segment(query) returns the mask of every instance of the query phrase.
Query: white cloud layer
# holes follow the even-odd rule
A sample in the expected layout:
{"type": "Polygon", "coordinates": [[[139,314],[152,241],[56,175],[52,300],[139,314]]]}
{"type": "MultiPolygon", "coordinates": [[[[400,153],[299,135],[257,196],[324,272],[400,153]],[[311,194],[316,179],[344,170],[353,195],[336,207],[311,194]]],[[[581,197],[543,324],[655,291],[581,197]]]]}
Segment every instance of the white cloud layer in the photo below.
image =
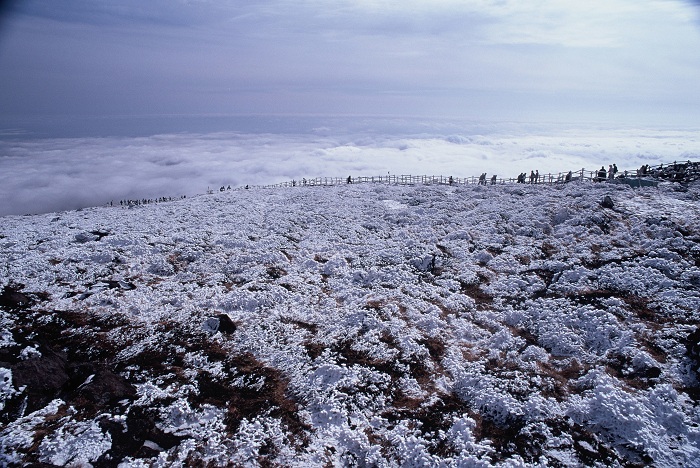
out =
{"type": "Polygon", "coordinates": [[[700,132],[696,130],[672,130],[541,127],[535,131],[512,127],[508,130],[478,134],[455,131],[436,133],[427,128],[425,133],[408,135],[363,133],[329,136],[327,129],[319,128],[315,134],[246,134],[225,132],[206,134],[175,134],[133,138],[94,138],[14,140],[0,141],[0,215],[58,211],[134,199],[200,194],[210,187],[268,184],[304,178],[323,177],[371,176],[390,174],[477,176],[483,172],[506,178],[536,169],[542,174],[564,172],[584,168],[592,170],[615,162],[621,170],[633,170],[644,164],[655,164],[686,160],[700,160],[700,132]]]}

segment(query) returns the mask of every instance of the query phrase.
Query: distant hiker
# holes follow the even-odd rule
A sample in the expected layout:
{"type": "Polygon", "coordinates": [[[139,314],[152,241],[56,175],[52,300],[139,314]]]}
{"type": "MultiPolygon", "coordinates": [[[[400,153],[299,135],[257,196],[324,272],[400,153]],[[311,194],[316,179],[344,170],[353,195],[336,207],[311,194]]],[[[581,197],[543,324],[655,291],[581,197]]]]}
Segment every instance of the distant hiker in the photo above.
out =
{"type": "Polygon", "coordinates": [[[351,176],[348,176],[347,179],[347,184],[352,184],[352,180],[351,176]]]}
{"type": "Polygon", "coordinates": [[[601,169],[598,171],[596,181],[601,182],[605,180],[606,178],[606,171],[604,167],[605,166],[601,166],[601,169]]]}
{"type": "Polygon", "coordinates": [[[249,185],[246,185],[245,188],[246,190],[249,189],[249,185]]]}
{"type": "Polygon", "coordinates": [[[614,173],[613,166],[611,165],[609,165],[608,172],[608,177],[609,179],[613,179],[614,177],[614,173]]]}
{"type": "Polygon", "coordinates": [[[532,184],[534,183],[535,174],[534,171],[531,170],[531,172],[529,178],[529,183],[532,184]]]}
{"type": "Polygon", "coordinates": [[[613,174],[616,175],[618,171],[618,169],[616,165],[617,164],[613,164],[613,174]]]}
{"type": "Polygon", "coordinates": [[[535,184],[537,184],[539,180],[539,172],[537,169],[535,172],[535,184]]]}
{"type": "Polygon", "coordinates": [[[454,181],[452,176],[450,176],[449,179],[449,185],[453,185],[453,183],[454,181]]]}
{"type": "Polygon", "coordinates": [[[572,179],[572,173],[573,172],[569,171],[566,176],[565,179],[565,183],[568,182],[570,182],[572,179]]]}
{"type": "Polygon", "coordinates": [[[494,174],[491,178],[491,185],[495,185],[496,184],[497,176],[494,174]]]}
{"type": "Polygon", "coordinates": [[[481,185],[486,185],[486,173],[482,173],[479,178],[479,180],[478,184],[481,185]]]}
{"type": "Polygon", "coordinates": [[[292,180],[292,186],[295,187],[296,185],[296,180],[292,180]]]}

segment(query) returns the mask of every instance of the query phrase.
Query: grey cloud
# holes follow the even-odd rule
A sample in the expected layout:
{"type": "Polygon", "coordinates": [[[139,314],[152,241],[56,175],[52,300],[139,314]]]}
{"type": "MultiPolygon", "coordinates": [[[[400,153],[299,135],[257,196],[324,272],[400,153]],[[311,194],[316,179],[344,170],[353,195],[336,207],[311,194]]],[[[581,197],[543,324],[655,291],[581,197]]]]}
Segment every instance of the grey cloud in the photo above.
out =
{"type": "MultiPolygon", "coordinates": [[[[643,114],[653,122],[697,119],[700,100],[697,50],[700,40],[681,14],[655,15],[631,1],[600,2],[601,8],[592,9],[542,1],[544,21],[522,2],[430,2],[426,1],[340,2],[273,0],[251,2],[156,0],[152,2],[69,0],[61,3],[37,0],[17,3],[0,39],[0,112],[6,116],[88,115],[316,113],[350,115],[417,115],[529,120],[626,120],[643,114]],[[590,32],[590,37],[613,37],[616,48],[581,43],[589,24],[606,31],[590,32]]],[[[675,2],[654,2],[652,7],[666,11],[666,5],[682,5],[675,2]]]]}
{"type": "Polygon", "coordinates": [[[12,12],[25,15],[50,19],[56,21],[104,26],[112,26],[122,24],[142,23],[148,25],[172,26],[177,27],[200,24],[218,18],[223,11],[222,2],[184,2],[169,0],[150,0],[146,2],[135,0],[112,0],[102,1],[80,0],[64,0],[60,2],[55,2],[47,0],[10,1],[10,8],[12,12]]]}

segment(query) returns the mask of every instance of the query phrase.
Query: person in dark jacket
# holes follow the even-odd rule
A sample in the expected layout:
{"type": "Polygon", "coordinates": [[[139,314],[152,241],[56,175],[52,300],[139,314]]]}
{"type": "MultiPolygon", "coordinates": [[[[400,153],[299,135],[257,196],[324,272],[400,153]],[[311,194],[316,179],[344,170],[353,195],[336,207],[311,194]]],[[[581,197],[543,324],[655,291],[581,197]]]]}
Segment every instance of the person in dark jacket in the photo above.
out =
{"type": "Polygon", "coordinates": [[[598,172],[597,176],[596,181],[601,182],[605,180],[607,174],[605,169],[604,166],[601,166],[601,168],[598,172]]]}

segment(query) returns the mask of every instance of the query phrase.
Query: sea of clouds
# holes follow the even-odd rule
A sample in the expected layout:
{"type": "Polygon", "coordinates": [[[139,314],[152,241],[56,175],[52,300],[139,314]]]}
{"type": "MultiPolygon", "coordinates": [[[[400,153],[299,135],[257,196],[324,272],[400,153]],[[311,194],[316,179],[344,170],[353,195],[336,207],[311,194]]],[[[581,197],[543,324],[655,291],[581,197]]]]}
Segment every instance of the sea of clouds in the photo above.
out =
{"type": "Polygon", "coordinates": [[[700,159],[700,130],[546,126],[534,127],[504,125],[460,127],[423,125],[418,132],[414,126],[410,132],[386,131],[366,125],[362,130],[319,127],[300,132],[226,131],[191,133],[167,133],[148,136],[99,136],[60,138],[37,138],[13,134],[0,140],[0,215],[53,212],[114,203],[127,199],[191,196],[224,186],[260,185],[316,177],[374,176],[387,174],[438,175],[461,177],[477,176],[483,172],[503,178],[515,177],[520,173],[538,169],[541,174],[574,171],[584,168],[592,170],[615,163],[620,170],[634,170],[641,165],[700,159]]]}

